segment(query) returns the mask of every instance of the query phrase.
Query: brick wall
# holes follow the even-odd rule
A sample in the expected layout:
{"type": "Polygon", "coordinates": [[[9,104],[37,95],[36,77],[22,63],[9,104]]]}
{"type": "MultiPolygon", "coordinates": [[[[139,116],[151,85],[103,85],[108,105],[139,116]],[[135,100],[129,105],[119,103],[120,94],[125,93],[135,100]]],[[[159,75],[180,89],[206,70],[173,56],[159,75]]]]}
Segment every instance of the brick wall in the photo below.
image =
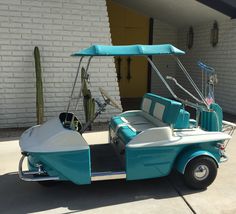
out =
{"type": "MultiPolygon", "coordinates": [[[[6,1],[0,0],[0,113],[1,117],[0,122],[0,128],[11,127],[21,127],[30,126],[36,123],[35,96],[35,74],[33,54],[33,50],[35,46],[39,47],[41,55],[41,64],[43,71],[44,96],[45,106],[45,120],[55,116],[60,112],[65,110],[78,64],[79,59],[70,57],[71,53],[86,47],[92,44],[111,44],[109,24],[105,0],[65,0],[61,1],[49,0],[12,0],[6,1]]],[[[92,60],[90,72],[91,76],[91,89],[94,97],[99,97],[98,86],[102,86],[120,103],[119,91],[113,59],[109,57],[107,58],[96,58],[92,60]]],[[[108,106],[108,111],[99,117],[98,121],[107,121],[111,115],[118,112],[114,109],[108,106]]],[[[81,100],[79,110],[77,113],[84,121],[84,117],[81,100]]]]}
{"type": "MultiPolygon", "coordinates": [[[[218,79],[219,81],[215,88],[215,93],[216,101],[220,104],[224,111],[230,113],[235,114],[236,110],[236,98],[235,94],[236,90],[236,38],[236,20],[231,20],[225,21],[218,22],[219,30],[219,42],[216,47],[212,47],[210,43],[210,31],[213,25],[213,21],[208,23],[202,24],[197,26],[193,26],[194,32],[194,42],[192,50],[187,50],[186,46],[186,42],[188,27],[178,30],[178,47],[181,49],[186,50],[187,54],[181,58],[182,61],[191,75],[201,89],[201,73],[197,65],[197,61],[201,60],[215,68],[217,73],[218,79]]],[[[177,78],[181,80],[185,80],[179,71],[177,74],[177,78]]],[[[183,84],[190,89],[187,84],[183,84]]]]}

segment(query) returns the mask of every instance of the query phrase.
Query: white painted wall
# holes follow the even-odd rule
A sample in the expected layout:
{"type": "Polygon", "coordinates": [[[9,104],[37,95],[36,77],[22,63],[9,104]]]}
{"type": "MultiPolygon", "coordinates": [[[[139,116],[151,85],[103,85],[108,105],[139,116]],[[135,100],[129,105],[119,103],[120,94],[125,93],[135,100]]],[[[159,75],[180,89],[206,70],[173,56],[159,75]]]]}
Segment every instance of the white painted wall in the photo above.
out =
{"type": "MultiPolygon", "coordinates": [[[[80,1],[70,0],[57,1],[49,0],[12,0],[6,1],[0,0],[0,116],[0,128],[13,127],[21,127],[30,126],[36,123],[35,96],[35,74],[33,52],[35,46],[39,47],[41,54],[41,63],[43,71],[44,96],[45,104],[45,120],[55,116],[65,109],[72,86],[78,63],[78,58],[69,57],[71,53],[94,44],[111,44],[110,32],[107,12],[105,0],[78,0],[80,1]]],[[[91,87],[94,97],[99,97],[98,86],[102,86],[120,103],[119,91],[113,59],[108,57],[101,59],[95,58],[95,63],[91,63],[91,87]]],[[[106,121],[114,113],[118,111],[109,107],[107,112],[102,115],[98,121],[106,121]]],[[[78,114],[80,118],[84,119],[82,105],[81,101],[78,114]]]]}
{"type": "MultiPolygon", "coordinates": [[[[171,44],[175,46],[177,46],[177,28],[162,22],[156,19],[154,20],[153,33],[153,44],[171,44]]],[[[176,69],[176,65],[172,58],[169,56],[156,56],[152,58],[155,64],[164,77],[168,75],[171,76],[175,76],[176,69]]],[[[162,96],[171,97],[171,95],[168,91],[165,86],[155,72],[156,71],[152,71],[151,76],[151,91],[158,94],[162,96]]],[[[174,89],[174,87],[171,82],[170,84],[174,89]]]]}
{"type": "MultiPolygon", "coordinates": [[[[236,110],[236,98],[235,94],[236,90],[236,25],[236,20],[222,21],[218,22],[219,28],[219,42],[216,47],[212,47],[210,43],[210,32],[212,28],[214,20],[211,22],[204,23],[199,25],[193,26],[194,32],[194,44],[192,49],[188,50],[186,43],[187,37],[188,26],[176,29],[176,27],[166,24],[155,19],[154,24],[153,43],[156,44],[170,43],[183,50],[186,51],[186,55],[180,56],[181,60],[201,90],[201,72],[196,63],[201,60],[215,68],[217,73],[219,82],[216,86],[215,93],[216,102],[220,104],[224,111],[230,113],[235,114],[236,110]]],[[[185,87],[196,95],[186,78],[178,68],[173,59],[165,57],[155,57],[154,61],[164,76],[169,75],[175,76],[178,81],[185,87]]],[[[172,97],[165,87],[152,71],[151,89],[153,93],[157,93],[163,96],[172,97]]],[[[174,88],[175,92],[180,96],[185,97],[186,95],[175,87],[174,88]]]]}
{"type": "MultiPolygon", "coordinates": [[[[201,86],[201,73],[197,65],[197,61],[201,60],[215,68],[217,73],[219,82],[216,86],[215,91],[216,102],[220,104],[224,111],[230,113],[235,114],[236,110],[236,97],[235,95],[236,89],[236,26],[236,20],[232,20],[228,21],[218,22],[219,30],[219,42],[216,47],[212,47],[210,43],[210,32],[212,28],[214,21],[199,25],[193,26],[194,32],[194,44],[192,50],[187,50],[186,43],[188,27],[180,29],[178,29],[178,47],[181,49],[186,50],[187,54],[181,57],[182,61],[191,75],[196,82],[200,88],[201,86]]],[[[179,80],[183,80],[183,76],[180,72],[176,72],[176,76],[179,80]]],[[[190,89],[185,82],[184,83],[185,86],[190,89]]]]}

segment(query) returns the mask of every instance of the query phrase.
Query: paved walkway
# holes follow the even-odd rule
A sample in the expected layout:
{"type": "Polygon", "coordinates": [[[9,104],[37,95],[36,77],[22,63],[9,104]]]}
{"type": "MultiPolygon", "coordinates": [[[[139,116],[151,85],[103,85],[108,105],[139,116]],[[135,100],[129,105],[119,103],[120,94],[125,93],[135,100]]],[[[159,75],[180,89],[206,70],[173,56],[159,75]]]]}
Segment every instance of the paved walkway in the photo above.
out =
{"type": "MultiPolygon", "coordinates": [[[[0,213],[15,213],[19,214],[28,213],[94,213],[99,214],[114,213],[124,214],[155,213],[178,213],[182,214],[189,213],[198,213],[206,214],[217,213],[232,214],[236,213],[236,136],[235,134],[227,149],[227,153],[229,157],[229,161],[221,165],[215,182],[205,191],[193,191],[186,188],[183,184],[179,175],[174,174],[165,178],[139,181],[126,182],[122,180],[97,182],[90,185],[81,186],[77,186],[69,182],[60,183],[52,187],[42,187],[36,183],[20,181],[16,172],[20,156],[20,152],[18,144],[18,137],[12,138],[0,138],[0,213]]],[[[97,132],[84,135],[91,145],[96,141],[103,143],[107,141],[107,132],[97,132]]]]}

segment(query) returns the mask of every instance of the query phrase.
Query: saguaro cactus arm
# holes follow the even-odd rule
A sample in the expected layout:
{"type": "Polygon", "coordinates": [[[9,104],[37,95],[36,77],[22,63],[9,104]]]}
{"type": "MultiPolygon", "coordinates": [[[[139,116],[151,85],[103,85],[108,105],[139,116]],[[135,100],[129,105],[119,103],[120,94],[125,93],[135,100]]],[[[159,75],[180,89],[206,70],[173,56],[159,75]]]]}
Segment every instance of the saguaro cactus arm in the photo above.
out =
{"type": "Polygon", "coordinates": [[[44,109],[43,92],[42,74],[40,59],[40,53],[38,47],[35,47],[34,50],[35,67],[36,75],[36,108],[37,120],[37,124],[39,124],[43,123],[44,115],[44,109]]]}

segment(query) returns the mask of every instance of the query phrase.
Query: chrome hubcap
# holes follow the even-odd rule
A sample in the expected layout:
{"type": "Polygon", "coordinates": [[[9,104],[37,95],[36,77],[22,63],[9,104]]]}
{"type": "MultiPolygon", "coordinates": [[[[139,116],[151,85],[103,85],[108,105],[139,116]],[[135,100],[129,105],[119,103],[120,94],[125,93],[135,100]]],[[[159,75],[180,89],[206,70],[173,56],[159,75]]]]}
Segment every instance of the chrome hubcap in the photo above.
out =
{"type": "Polygon", "coordinates": [[[199,180],[200,181],[201,181],[208,177],[209,173],[209,168],[205,165],[200,165],[196,167],[194,171],[194,175],[195,179],[199,180]]]}

